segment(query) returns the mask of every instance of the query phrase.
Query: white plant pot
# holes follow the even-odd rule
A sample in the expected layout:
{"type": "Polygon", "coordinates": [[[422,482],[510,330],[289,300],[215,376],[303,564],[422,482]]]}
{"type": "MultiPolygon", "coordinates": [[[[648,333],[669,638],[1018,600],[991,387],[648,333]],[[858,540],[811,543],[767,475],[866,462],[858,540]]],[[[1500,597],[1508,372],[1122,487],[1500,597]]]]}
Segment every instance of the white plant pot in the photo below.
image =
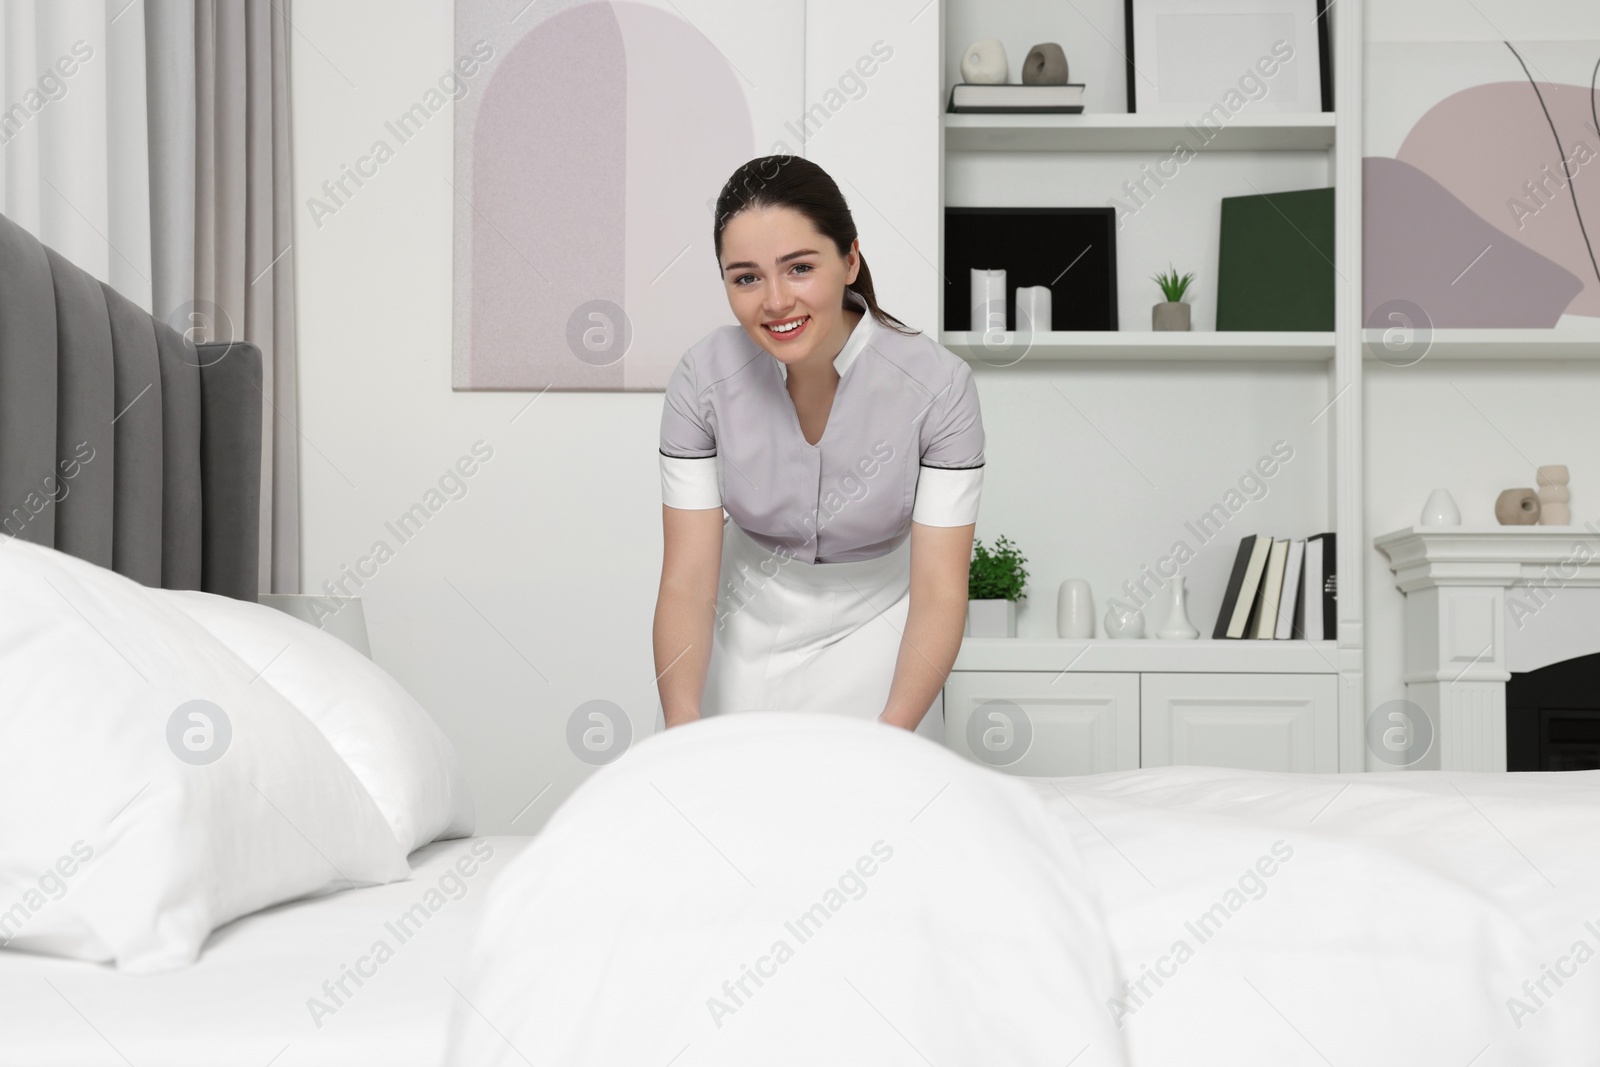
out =
{"type": "Polygon", "coordinates": [[[1016,637],[1016,602],[1005,598],[969,599],[967,617],[966,636],[979,637],[1016,637]]]}

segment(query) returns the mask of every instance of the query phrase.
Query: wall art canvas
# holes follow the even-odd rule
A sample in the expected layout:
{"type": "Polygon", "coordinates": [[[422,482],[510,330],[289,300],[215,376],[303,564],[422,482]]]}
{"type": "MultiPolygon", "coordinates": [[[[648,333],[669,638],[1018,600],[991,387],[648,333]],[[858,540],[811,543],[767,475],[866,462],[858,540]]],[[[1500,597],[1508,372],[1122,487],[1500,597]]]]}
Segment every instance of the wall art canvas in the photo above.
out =
{"type": "Polygon", "coordinates": [[[1559,328],[1593,332],[1600,328],[1600,102],[1595,83],[1600,41],[1479,40],[1416,42],[1377,40],[1367,43],[1368,75],[1363,182],[1364,324],[1369,328],[1559,328]]]}
{"type": "Polygon", "coordinates": [[[448,179],[454,204],[453,387],[458,390],[660,390],[687,347],[732,318],[714,256],[712,230],[715,197],[733,171],[751,158],[776,153],[806,154],[796,118],[804,112],[804,48],[772,48],[773,40],[804,41],[804,0],[768,0],[758,7],[723,0],[596,2],[455,0],[454,172],[448,179]]]}

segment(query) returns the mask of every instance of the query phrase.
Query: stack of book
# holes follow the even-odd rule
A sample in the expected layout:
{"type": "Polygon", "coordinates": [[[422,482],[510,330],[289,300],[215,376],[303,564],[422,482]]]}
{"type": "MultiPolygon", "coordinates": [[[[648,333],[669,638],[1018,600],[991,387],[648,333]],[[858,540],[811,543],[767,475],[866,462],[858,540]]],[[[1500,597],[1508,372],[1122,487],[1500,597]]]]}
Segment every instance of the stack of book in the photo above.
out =
{"type": "Polygon", "coordinates": [[[1065,113],[1070,114],[1083,113],[1085,83],[1072,83],[1060,85],[990,84],[957,83],[953,86],[947,108],[950,113],[1065,113]]]}
{"type": "Polygon", "coordinates": [[[1276,539],[1254,535],[1242,537],[1213,635],[1215,639],[1234,638],[1323,640],[1336,638],[1336,534],[1327,531],[1304,539],[1276,539]]]}

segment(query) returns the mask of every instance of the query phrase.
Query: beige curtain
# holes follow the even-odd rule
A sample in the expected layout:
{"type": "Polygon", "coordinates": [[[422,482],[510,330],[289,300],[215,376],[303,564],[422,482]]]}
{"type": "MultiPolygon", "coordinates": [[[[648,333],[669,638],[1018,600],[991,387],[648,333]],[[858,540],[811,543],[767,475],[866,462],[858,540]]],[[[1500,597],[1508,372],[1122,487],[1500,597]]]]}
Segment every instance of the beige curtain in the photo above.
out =
{"type": "Polygon", "coordinates": [[[254,342],[263,352],[263,434],[261,494],[261,592],[299,593],[298,424],[293,289],[291,151],[288,70],[291,0],[182,0],[192,6],[193,62],[193,324],[214,339],[231,337],[254,342]]]}
{"type": "Polygon", "coordinates": [[[0,212],[164,322],[203,340],[244,339],[261,347],[264,361],[260,592],[299,592],[298,476],[288,62],[292,0],[0,0],[0,212]]]}

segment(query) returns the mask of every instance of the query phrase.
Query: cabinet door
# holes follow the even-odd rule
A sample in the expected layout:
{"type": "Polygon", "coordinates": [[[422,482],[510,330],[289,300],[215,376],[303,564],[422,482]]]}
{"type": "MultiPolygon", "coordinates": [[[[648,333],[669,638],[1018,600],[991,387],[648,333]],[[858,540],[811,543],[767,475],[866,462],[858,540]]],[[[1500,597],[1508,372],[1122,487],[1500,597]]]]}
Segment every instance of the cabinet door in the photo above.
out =
{"type": "Polygon", "coordinates": [[[1275,771],[1337,771],[1337,676],[1292,674],[1206,674],[1148,673],[1141,675],[1141,766],[1204,765],[1275,771]]]}
{"type": "Polygon", "coordinates": [[[1026,776],[1062,776],[1132,769],[1139,767],[1139,675],[1130,673],[1023,672],[952,671],[944,689],[945,745],[962,755],[1008,773],[1026,776]]]}

